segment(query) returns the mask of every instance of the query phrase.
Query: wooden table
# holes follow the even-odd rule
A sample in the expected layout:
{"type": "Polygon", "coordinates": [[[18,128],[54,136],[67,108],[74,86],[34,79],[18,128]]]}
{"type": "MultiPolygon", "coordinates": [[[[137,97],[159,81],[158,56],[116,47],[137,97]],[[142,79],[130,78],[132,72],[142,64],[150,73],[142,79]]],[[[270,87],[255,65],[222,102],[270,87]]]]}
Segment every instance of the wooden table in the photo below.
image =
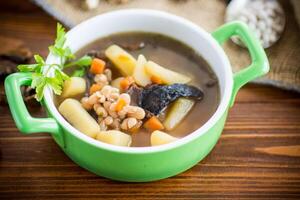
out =
{"type": "MultiPolygon", "coordinates": [[[[235,199],[300,199],[300,94],[284,91],[270,87],[249,84],[240,91],[234,106],[231,110],[223,133],[215,148],[201,163],[189,170],[172,178],[150,183],[121,183],[99,177],[77,166],[62,152],[49,135],[44,133],[27,136],[21,135],[14,124],[7,106],[0,106],[0,199],[67,199],[71,198],[86,199],[174,199],[235,199]]],[[[47,53],[47,46],[54,40],[56,21],[41,10],[27,1],[12,0],[0,4],[0,37],[5,37],[9,39],[20,39],[35,52],[41,52],[44,57],[47,53]]]]}

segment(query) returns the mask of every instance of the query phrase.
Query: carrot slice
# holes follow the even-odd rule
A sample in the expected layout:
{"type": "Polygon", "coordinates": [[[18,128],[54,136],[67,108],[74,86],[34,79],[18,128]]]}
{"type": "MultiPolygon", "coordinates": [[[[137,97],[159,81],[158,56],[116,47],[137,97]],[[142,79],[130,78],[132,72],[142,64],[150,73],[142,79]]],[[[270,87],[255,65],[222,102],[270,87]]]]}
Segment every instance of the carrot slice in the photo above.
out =
{"type": "Polygon", "coordinates": [[[89,92],[90,95],[96,92],[101,90],[101,86],[97,84],[94,84],[90,87],[89,92]]]}
{"type": "Polygon", "coordinates": [[[126,101],[124,99],[120,98],[117,102],[117,103],[115,107],[115,111],[119,112],[120,111],[121,111],[126,104],[126,101]]]}
{"type": "Polygon", "coordinates": [[[150,79],[151,81],[152,82],[158,84],[162,84],[163,82],[158,76],[152,75],[150,79]]]}
{"type": "Polygon", "coordinates": [[[105,64],[105,61],[102,60],[97,58],[94,58],[92,61],[91,67],[90,68],[90,72],[94,74],[99,74],[103,73],[105,66],[106,62],[105,64]]]}
{"type": "Polygon", "coordinates": [[[161,123],[157,117],[153,116],[145,122],[144,125],[145,128],[153,131],[156,130],[163,130],[164,128],[163,124],[161,123]]]}
{"type": "Polygon", "coordinates": [[[120,88],[124,91],[128,89],[130,85],[134,83],[134,81],[133,77],[129,76],[120,81],[120,88]]]}

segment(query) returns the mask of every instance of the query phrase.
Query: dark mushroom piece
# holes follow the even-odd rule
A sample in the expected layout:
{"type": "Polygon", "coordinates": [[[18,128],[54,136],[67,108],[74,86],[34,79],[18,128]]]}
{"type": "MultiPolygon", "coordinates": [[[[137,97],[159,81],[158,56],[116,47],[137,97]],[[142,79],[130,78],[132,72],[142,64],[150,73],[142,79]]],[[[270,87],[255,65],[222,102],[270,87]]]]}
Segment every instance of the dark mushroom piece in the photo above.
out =
{"type": "Polygon", "coordinates": [[[154,84],[155,85],[146,86],[148,87],[144,88],[140,95],[139,100],[139,106],[155,115],[157,115],[161,113],[166,107],[177,99],[181,97],[187,97],[192,98],[196,100],[200,100],[202,99],[204,95],[202,91],[199,88],[192,86],[184,84],[161,85],[160,85],[154,84]]]}
{"type": "Polygon", "coordinates": [[[136,84],[132,84],[126,92],[131,96],[131,105],[136,106],[140,105],[139,104],[139,101],[141,94],[143,90],[142,88],[137,86],[136,84]]]}

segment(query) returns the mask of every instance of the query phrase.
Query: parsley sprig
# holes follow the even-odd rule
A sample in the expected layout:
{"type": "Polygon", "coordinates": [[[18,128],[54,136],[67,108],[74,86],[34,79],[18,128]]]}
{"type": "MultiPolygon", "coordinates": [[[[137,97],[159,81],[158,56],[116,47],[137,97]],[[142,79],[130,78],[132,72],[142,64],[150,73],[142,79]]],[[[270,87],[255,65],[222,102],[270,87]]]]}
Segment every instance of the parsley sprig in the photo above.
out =
{"type": "Polygon", "coordinates": [[[57,26],[56,38],[54,44],[49,47],[50,52],[59,58],[59,63],[51,64],[47,64],[43,58],[39,55],[34,55],[35,64],[18,65],[19,71],[24,72],[32,72],[32,80],[31,87],[35,89],[36,94],[35,96],[38,101],[42,101],[44,91],[46,87],[50,87],[54,92],[55,94],[60,95],[62,91],[63,84],[65,80],[69,79],[69,76],[65,73],[63,71],[64,68],[75,66],[79,68],[73,72],[72,76],[81,76],[85,75],[86,67],[91,64],[92,58],[88,56],[84,56],[78,59],[79,60],[75,60],[75,55],[71,51],[69,47],[65,45],[66,39],[66,35],[65,30],[62,25],[58,23],[57,26]],[[50,76],[49,73],[54,69],[54,76],[50,76]],[[69,63],[65,65],[66,62],[70,62],[69,63]]]}

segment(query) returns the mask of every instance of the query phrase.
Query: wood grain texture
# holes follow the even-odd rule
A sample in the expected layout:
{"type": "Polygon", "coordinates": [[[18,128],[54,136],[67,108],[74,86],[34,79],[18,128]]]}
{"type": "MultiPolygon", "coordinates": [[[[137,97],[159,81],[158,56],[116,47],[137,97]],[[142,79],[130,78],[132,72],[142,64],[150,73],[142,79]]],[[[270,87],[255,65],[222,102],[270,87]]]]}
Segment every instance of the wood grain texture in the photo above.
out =
{"type": "MultiPolygon", "coordinates": [[[[162,199],[300,199],[300,94],[292,93],[268,87],[253,85],[248,85],[241,90],[234,106],[230,111],[224,132],[213,151],[200,163],[191,169],[177,176],[157,182],[136,184],[116,182],[104,178],[98,177],[74,164],[59,148],[48,134],[43,133],[26,136],[20,134],[11,117],[9,109],[5,106],[0,106],[0,199],[103,199],[142,199],[147,200],[162,199]]],[[[30,3],[25,1],[11,0],[0,5],[0,37],[7,37],[21,40],[35,52],[42,52],[43,56],[47,54],[47,46],[53,41],[56,21],[30,3]]],[[[40,111],[32,108],[33,115],[39,115],[40,111]]]]}

